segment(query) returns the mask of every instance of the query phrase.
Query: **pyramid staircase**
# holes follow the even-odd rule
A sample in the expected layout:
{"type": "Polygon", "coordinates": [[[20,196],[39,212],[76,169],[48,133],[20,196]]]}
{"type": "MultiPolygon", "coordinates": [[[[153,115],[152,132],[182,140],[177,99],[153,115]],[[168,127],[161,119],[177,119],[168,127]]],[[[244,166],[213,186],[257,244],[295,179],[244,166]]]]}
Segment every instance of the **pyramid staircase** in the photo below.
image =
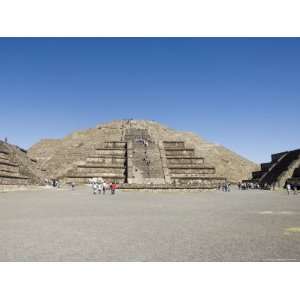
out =
{"type": "Polygon", "coordinates": [[[300,182],[299,178],[300,172],[300,149],[295,149],[297,150],[283,152],[271,155],[271,162],[261,164],[261,170],[252,173],[252,181],[258,183],[262,186],[268,185],[277,188],[284,188],[287,182],[292,183],[300,182]]]}

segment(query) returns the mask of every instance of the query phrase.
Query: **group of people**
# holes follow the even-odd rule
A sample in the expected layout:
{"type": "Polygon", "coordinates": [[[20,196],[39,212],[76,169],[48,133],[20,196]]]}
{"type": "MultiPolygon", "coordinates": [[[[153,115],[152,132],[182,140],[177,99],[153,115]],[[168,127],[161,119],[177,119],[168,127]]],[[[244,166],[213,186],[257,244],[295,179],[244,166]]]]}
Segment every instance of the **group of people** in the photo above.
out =
{"type": "MultiPolygon", "coordinates": [[[[276,184],[275,183],[271,185],[270,185],[266,183],[263,185],[258,184],[260,183],[248,182],[239,182],[238,185],[238,189],[241,190],[257,189],[268,190],[273,190],[273,192],[276,188],[276,184]]],[[[286,189],[289,196],[293,191],[294,196],[295,195],[297,195],[298,191],[298,186],[296,185],[292,185],[288,183],[286,186],[286,189]]]]}
{"type": "Polygon", "coordinates": [[[231,184],[229,182],[225,182],[225,183],[219,185],[218,189],[224,192],[230,192],[231,190],[231,184]]]}
{"type": "Polygon", "coordinates": [[[92,188],[94,196],[95,195],[98,193],[98,194],[102,194],[105,195],[107,191],[110,191],[113,196],[115,194],[118,187],[116,183],[113,183],[115,182],[109,184],[104,181],[95,181],[91,183],[92,188]]]}
{"type": "MultiPolygon", "coordinates": [[[[45,179],[45,184],[48,186],[50,186],[54,188],[58,188],[58,189],[62,187],[64,184],[58,179],[45,179]]],[[[69,183],[72,188],[73,191],[75,188],[75,184],[76,183],[73,182],[69,183]]]]}
{"type": "Polygon", "coordinates": [[[261,188],[259,184],[258,183],[248,182],[239,182],[238,185],[238,189],[241,190],[257,189],[260,189],[261,188]]]}
{"type": "Polygon", "coordinates": [[[145,165],[149,166],[151,162],[148,158],[147,156],[142,160],[147,164],[145,165]]]}
{"type": "MultiPolygon", "coordinates": [[[[136,142],[144,145],[145,146],[146,149],[148,146],[149,146],[149,142],[148,141],[141,138],[137,138],[139,139],[136,139],[136,142]]],[[[144,163],[145,162],[147,166],[150,166],[151,162],[149,158],[148,159],[147,149],[144,150],[146,151],[144,152],[145,156],[143,159],[144,163]]]]}
{"type": "MultiPolygon", "coordinates": [[[[105,195],[107,191],[110,191],[113,196],[115,194],[118,187],[118,185],[114,182],[110,183],[106,183],[102,178],[93,178],[88,181],[90,186],[92,187],[93,193],[94,195],[98,194],[102,194],[105,195]]],[[[46,184],[55,188],[60,188],[61,186],[61,182],[57,179],[46,179],[45,182],[46,184]]],[[[74,191],[76,186],[75,182],[70,182],[69,184],[71,187],[74,191]]]]}
{"type": "Polygon", "coordinates": [[[49,186],[51,186],[55,188],[60,188],[61,186],[61,182],[57,179],[45,179],[45,184],[49,186]]]}
{"type": "Polygon", "coordinates": [[[137,138],[139,139],[136,139],[136,143],[138,143],[142,144],[146,147],[150,146],[149,145],[149,142],[146,140],[141,138],[137,138]]]}
{"type": "Polygon", "coordinates": [[[286,186],[286,189],[289,196],[293,190],[293,194],[296,195],[297,195],[297,186],[295,185],[292,186],[292,185],[288,183],[286,186]]]}

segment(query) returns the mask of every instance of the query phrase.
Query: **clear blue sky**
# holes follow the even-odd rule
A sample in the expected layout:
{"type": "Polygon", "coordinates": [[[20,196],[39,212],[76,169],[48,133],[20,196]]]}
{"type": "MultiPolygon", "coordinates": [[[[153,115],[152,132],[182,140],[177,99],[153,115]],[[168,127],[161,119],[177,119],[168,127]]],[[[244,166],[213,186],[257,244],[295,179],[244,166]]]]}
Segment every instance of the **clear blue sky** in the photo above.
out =
{"type": "Polygon", "coordinates": [[[99,123],[117,119],[131,118],[155,120],[175,129],[195,132],[207,140],[223,145],[252,160],[258,162],[269,160],[271,153],[300,147],[300,39],[239,39],[223,38],[171,39],[167,38],[143,39],[86,39],[10,39],[0,38],[0,138],[8,137],[10,142],[28,148],[42,138],[60,138],[76,130],[94,127],[99,123]]]}

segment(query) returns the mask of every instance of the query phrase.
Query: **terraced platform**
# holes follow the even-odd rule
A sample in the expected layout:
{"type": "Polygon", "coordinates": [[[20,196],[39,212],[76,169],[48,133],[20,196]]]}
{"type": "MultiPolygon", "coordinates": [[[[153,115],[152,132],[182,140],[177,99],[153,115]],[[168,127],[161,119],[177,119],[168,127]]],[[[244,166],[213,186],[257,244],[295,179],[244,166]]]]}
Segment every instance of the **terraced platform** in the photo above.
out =
{"type": "Polygon", "coordinates": [[[27,185],[29,181],[28,177],[20,174],[20,167],[18,163],[14,162],[14,159],[12,154],[9,150],[9,149],[4,142],[0,141],[0,185],[27,185]]]}
{"type": "Polygon", "coordinates": [[[211,189],[216,188],[225,181],[225,178],[216,175],[216,170],[214,166],[205,164],[205,159],[197,154],[194,148],[186,146],[184,141],[158,141],[153,138],[148,130],[135,128],[127,128],[117,141],[109,140],[90,149],[85,160],[78,163],[59,178],[66,182],[86,183],[92,178],[102,178],[108,182],[115,182],[119,184],[121,189],[128,190],[166,190],[211,189]]]}
{"type": "Polygon", "coordinates": [[[271,162],[261,164],[261,170],[252,173],[252,181],[258,183],[263,186],[266,185],[272,186],[275,188],[281,188],[285,187],[287,183],[298,186],[300,187],[300,149],[295,150],[282,152],[271,155],[271,162]]]}

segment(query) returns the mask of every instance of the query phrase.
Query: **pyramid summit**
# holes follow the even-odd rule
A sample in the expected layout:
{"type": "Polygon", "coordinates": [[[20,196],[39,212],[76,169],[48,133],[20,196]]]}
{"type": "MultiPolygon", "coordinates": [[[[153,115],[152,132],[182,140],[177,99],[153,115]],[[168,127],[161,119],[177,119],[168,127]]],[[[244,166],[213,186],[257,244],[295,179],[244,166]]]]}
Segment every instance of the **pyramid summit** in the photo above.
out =
{"type": "Polygon", "coordinates": [[[214,188],[226,180],[236,182],[250,177],[251,173],[258,168],[256,164],[219,145],[207,142],[193,133],[176,131],[153,121],[139,120],[118,120],[98,125],[94,128],[75,132],[62,139],[45,139],[34,145],[28,150],[28,156],[36,162],[47,178],[56,178],[66,182],[86,183],[91,178],[100,177],[109,182],[115,181],[129,188],[135,186],[152,186],[186,188],[214,188]]]}

